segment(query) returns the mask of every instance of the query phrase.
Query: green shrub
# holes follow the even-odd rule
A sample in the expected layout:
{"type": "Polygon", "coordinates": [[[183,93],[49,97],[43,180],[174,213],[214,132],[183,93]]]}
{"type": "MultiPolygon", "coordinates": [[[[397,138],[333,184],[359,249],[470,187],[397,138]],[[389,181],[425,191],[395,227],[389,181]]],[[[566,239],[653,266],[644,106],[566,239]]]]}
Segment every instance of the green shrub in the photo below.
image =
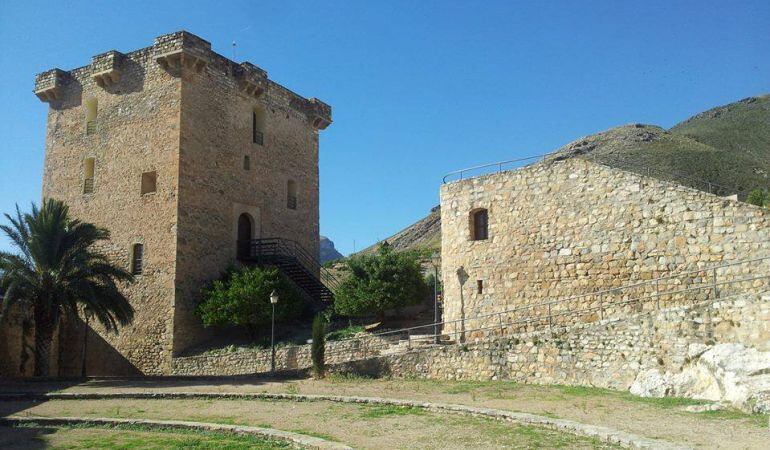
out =
{"type": "Polygon", "coordinates": [[[342,340],[354,337],[356,335],[365,331],[364,326],[360,325],[351,325],[347,326],[347,327],[330,332],[326,336],[327,341],[333,341],[342,340]]]}
{"type": "Polygon", "coordinates": [[[770,207],[770,192],[766,190],[760,189],[755,189],[747,196],[747,203],[749,203],[758,206],[770,207]]]}
{"type": "Polygon", "coordinates": [[[325,335],[326,325],[322,315],[318,313],[315,317],[312,324],[312,333],[311,356],[314,376],[317,378],[323,378],[325,370],[325,335]]]}
{"type": "Polygon", "coordinates": [[[342,316],[357,317],[375,314],[382,316],[385,310],[416,304],[426,298],[428,288],[423,277],[418,254],[414,252],[397,252],[387,245],[381,245],[377,253],[351,257],[344,262],[351,275],[345,280],[335,294],[335,311],[342,316]]]}
{"type": "Polygon", "coordinates": [[[205,327],[214,326],[233,325],[246,327],[253,336],[257,335],[262,327],[269,327],[271,322],[272,308],[269,298],[274,289],[280,298],[276,308],[276,321],[284,321],[296,318],[305,312],[306,303],[290,282],[275,268],[266,268],[254,267],[241,269],[231,269],[219,280],[214,281],[211,285],[203,290],[203,300],[196,309],[205,327]]]}

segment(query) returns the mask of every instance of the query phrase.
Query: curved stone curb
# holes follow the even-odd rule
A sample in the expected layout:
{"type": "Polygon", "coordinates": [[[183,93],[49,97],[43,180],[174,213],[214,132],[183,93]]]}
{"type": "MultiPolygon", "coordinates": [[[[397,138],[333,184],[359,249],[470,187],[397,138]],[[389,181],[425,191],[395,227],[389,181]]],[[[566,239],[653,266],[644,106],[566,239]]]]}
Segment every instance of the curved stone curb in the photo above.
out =
{"type": "Polygon", "coordinates": [[[484,417],[527,425],[531,425],[598,439],[604,442],[615,444],[628,448],[685,449],[690,448],[661,440],[647,438],[607,427],[591,425],[564,419],[559,419],[525,413],[489,408],[484,408],[455,404],[436,403],[374,397],[342,396],[318,394],[247,393],[209,392],[149,392],[127,393],[74,393],[60,392],[42,394],[34,393],[0,394],[0,400],[79,400],[134,399],[214,399],[247,400],[260,399],[306,401],[329,401],[334,402],[385,405],[418,408],[439,412],[447,412],[457,414],[484,417]]]}
{"type": "Polygon", "coordinates": [[[273,440],[294,443],[304,448],[315,449],[352,450],[352,448],[343,444],[329,441],[321,438],[281,430],[257,427],[196,422],[167,420],[133,419],[101,418],[17,416],[13,415],[0,419],[0,425],[13,425],[34,423],[53,426],[82,425],[118,426],[123,425],[136,425],[152,429],[171,429],[219,432],[241,435],[250,435],[262,437],[273,440]]]}

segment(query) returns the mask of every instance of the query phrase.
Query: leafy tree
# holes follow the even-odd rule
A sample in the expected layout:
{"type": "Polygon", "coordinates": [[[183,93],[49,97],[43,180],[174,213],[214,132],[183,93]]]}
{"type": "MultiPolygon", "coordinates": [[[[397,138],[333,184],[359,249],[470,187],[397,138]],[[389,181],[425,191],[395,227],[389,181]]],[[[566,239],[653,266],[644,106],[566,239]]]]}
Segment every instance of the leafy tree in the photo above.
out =
{"type": "Polygon", "coordinates": [[[418,303],[426,297],[428,288],[422,275],[418,252],[395,252],[388,244],[382,244],[376,254],[358,255],[344,261],[351,275],[342,284],[335,294],[335,312],[345,316],[364,316],[375,313],[381,317],[387,309],[403,307],[418,303]]]}
{"type": "Polygon", "coordinates": [[[317,378],[323,378],[325,371],[325,338],[326,324],[322,314],[315,315],[312,325],[312,334],[311,357],[314,376],[317,378]]]}
{"type": "Polygon", "coordinates": [[[203,290],[204,299],[197,308],[197,312],[206,327],[213,326],[233,325],[246,327],[253,336],[257,335],[260,328],[271,324],[272,308],[269,298],[274,289],[279,297],[279,302],[276,306],[276,321],[282,321],[298,317],[305,311],[305,302],[288,280],[275,268],[252,267],[240,269],[231,269],[226,272],[222,279],[214,281],[211,285],[203,290]]]}
{"type": "Polygon", "coordinates": [[[754,189],[747,198],[747,203],[749,203],[758,206],[770,207],[770,192],[762,189],[754,189]]]}
{"type": "Polygon", "coordinates": [[[63,202],[51,199],[44,201],[41,208],[33,204],[31,213],[22,214],[17,205],[15,218],[5,214],[10,224],[0,226],[16,248],[18,253],[0,252],[0,290],[4,291],[1,321],[12,306],[19,305],[23,312],[32,316],[35,330],[35,376],[48,376],[52,337],[62,315],[76,317],[80,310],[87,309],[109,331],[117,331],[119,325],[126,325],[132,321],[134,310],[119,289],[117,283],[133,281],[131,274],[110,262],[105,256],[94,248],[95,243],[109,239],[109,232],[105,229],[70,218],[68,208],[63,202]]]}

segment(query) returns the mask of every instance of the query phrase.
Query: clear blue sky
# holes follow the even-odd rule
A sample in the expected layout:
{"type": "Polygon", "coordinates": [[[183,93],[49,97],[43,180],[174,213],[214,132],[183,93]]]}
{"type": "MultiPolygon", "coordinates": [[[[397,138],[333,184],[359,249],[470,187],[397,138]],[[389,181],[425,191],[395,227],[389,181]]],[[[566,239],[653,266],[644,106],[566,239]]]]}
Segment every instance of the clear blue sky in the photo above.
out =
{"type": "MultiPolygon", "coordinates": [[[[152,44],[153,37],[184,28],[212,42],[214,50],[231,57],[231,41],[238,42],[237,59],[251,61],[267,70],[271,78],[305,96],[315,96],[334,106],[334,124],[321,134],[321,229],[346,255],[356,242],[358,249],[386,237],[425,215],[438,201],[438,190],[442,174],[462,167],[550,151],[578,137],[629,122],[653,123],[666,127],[707,108],[770,90],[770,2],[761,1],[592,1],[588,2],[442,1],[237,1],[213,2],[157,1],[73,2],[1,1],[0,6],[0,130],[3,144],[0,162],[0,211],[11,212],[17,202],[26,207],[40,197],[46,108],[32,93],[34,74],[55,67],[70,69],[90,63],[90,56],[112,49],[126,52],[152,44]]],[[[0,237],[0,248],[8,249],[8,241],[0,237]]]]}

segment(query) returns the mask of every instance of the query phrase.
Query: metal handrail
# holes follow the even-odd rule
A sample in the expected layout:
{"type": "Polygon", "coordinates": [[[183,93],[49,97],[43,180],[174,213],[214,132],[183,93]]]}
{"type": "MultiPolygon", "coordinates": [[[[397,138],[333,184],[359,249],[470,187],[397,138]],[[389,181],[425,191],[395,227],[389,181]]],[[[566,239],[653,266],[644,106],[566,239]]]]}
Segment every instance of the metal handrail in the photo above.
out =
{"type": "Polygon", "coordinates": [[[300,244],[296,241],[284,238],[262,238],[249,241],[248,245],[251,253],[251,248],[256,248],[256,254],[251,256],[259,257],[268,254],[263,250],[266,248],[275,247],[275,253],[280,255],[294,257],[307,270],[312,273],[317,272],[319,277],[322,282],[330,291],[334,292],[339,288],[340,284],[339,280],[326,269],[322,266],[320,262],[315,258],[300,244]]]}
{"type": "MultiPolygon", "coordinates": [[[[327,348],[327,357],[343,354],[350,350],[345,348],[347,343],[364,350],[365,358],[385,356],[379,353],[368,355],[369,351],[376,352],[382,349],[391,348],[392,344],[387,338],[397,336],[401,342],[401,335],[407,334],[407,353],[413,350],[410,337],[412,331],[422,329],[430,330],[440,326],[460,323],[462,327],[451,332],[461,336],[471,333],[492,330],[500,330],[501,335],[506,334],[506,330],[523,325],[527,327],[533,325],[547,329],[591,323],[577,320],[570,324],[558,323],[554,324],[554,319],[565,316],[580,317],[598,312],[604,321],[604,311],[622,305],[637,304],[636,311],[644,311],[644,301],[654,298],[653,309],[661,309],[661,296],[674,296],[693,291],[711,291],[714,298],[722,298],[719,287],[727,285],[750,282],[762,279],[770,279],[770,270],[760,275],[719,281],[717,277],[720,269],[749,264],[753,269],[757,262],[770,260],[770,255],[699,269],[688,270],[638,283],[549,301],[526,305],[498,312],[404,328],[337,340],[332,348],[327,348]],[[674,290],[661,291],[660,287],[663,281],[678,279],[697,273],[706,273],[715,278],[698,286],[674,290]],[[576,309],[558,309],[554,311],[553,305],[564,304],[588,296],[596,296],[599,300],[599,305],[576,309]],[[636,297],[612,300],[611,294],[623,293],[639,287],[653,285],[656,292],[636,297]],[[538,310],[547,310],[547,314],[531,314],[503,320],[503,316],[509,316],[513,313],[528,310],[538,310]],[[499,317],[497,323],[467,328],[464,325],[495,316],[499,317]]],[[[429,333],[418,335],[433,344],[438,336],[434,330],[433,334],[429,333]]],[[[619,316],[607,320],[619,321],[623,318],[619,316]]],[[[525,328],[524,333],[536,331],[525,328]]],[[[304,346],[294,345],[288,347],[299,348],[304,346]]]]}
{"type": "MultiPolygon", "coordinates": [[[[453,331],[452,334],[468,334],[480,331],[500,330],[502,335],[506,330],[519,325],[542,324],[543,328],[552,330],[555,326],[566,327],[592,323],[579,321],[568,324],[560,323],[554,324],[552,319],[559,316],[572,315],[582,316],[615,306],[639,303],[638,298],[610,302],[600,306],[589,307],[577,310],[559,312],[555,314],[530,316],[489,325],[485,325],[453,331]]],[[[363,342],[377,337],[382,338],[385,333],[381,333],[335,341],[335,344],[347,342],[365,343],[364,349],[368,350],[389,349],[392,344],[385,342],[363,342]]],[[[718,283],[721,285],[745,282],[759,279],[770,278],[770,274],[762,276],[735,280],[718,283]]],[[[406,329],[396,330],[390,333],[403,333],[409,330],[434,327],[434,323],[406,329]]],[[[336,354],[345,352],[345,349],[327,349],[327,355],[331,356],[336,354]]],[[[432,334],[419,335],[429,342],[435,342],[432,334]]],[[[702,286],[691,290],[710,290],[713,286],[702,286]]],[[[464,319],[463,322],[468,322],[481,318],[477,317],[464,319]]],[[[607,320],[616,321],[623,320],[623,317],[614,317],[607,320]]],[[[373,354],[369,357],[377,357],[386,355],[373,354]]],[[[521,333],[533,332],[538,330],[526,330],[521,333]]],[[[412,350],[411,345],[407,343],[408,351],[412,350]]],[[[407,332],[407,339],[413,336],[407,332]]],[[[638,309],[642,313],[641,303],[638,309]]],[[[442,322],[451,323],[456,321],[442,322]]],[[[665,293],[669,295],[674,293],[665,293]]],[[[498,315],[502,313],[494,313],[498,315]]]]}
{"type": "MultiPolygon", "coordinates": [[[[684,271],[676,274],[663,277],[654,278],[650,280],[620,287],[586,293],[555,300],[524,305],[497,312],[478,315],[471,317],[433,323],[429,324],[371,334],[367,336],[373,337],[403,333],[411,330],[455,323],[463,321],[477,320],[500,315],[513,313],[524,310],[563,304],[586,297],[607,295],[621,291],[626,291],[643,286],[659,284],[666,280],[677,279],[689,274],[704,272],[715,274],[717,270],[761,261],[770,260],[770,256],[757,258],[700,269],[684,271]]],[[[770,278],[770,273],[769,275],[743,280],[737,280],[726,282],[718,282],[714,281],[707,286],[696,287],[678,291],[668,291],[660,293],[660,295],[671,295],[692,290],[713,289],[714,285],[727,284],[743,281],[751,281],[758,278],[770,278]]],[[[357,338],[348,338],[337,341],[352,340],[357,338]]]]}
{"type": "Polygon", "coordinates": [[[459,175],[459,180],[462,180],[465,173],[472,171],[492,167],[496,167],[499,169],[495,172],[490,173],[498,173],[503,171],[503,167],[511,164],[538,159],[543,160],[547,157],[558,153],[560,152],[551,152],[543,154],[514,159],[479,165],[458,170],[448,173],[442,178],[442,183],[447,183],[449,178],[456,175],[459,175]]]}
{"type": "Polygon", "coordinates": [[[464,179],[464,175],[468,172],[489,168],[496,168],[498,169],[475,176],[481,176],[492,173],[499,173],[504,170],[520,169],[545,160],[551,156],[555,156],[558,160],[570,158],[586,159],[598,164],[643,176],[650,176],[654,173],[664,181],[672,182],[687,187],[717,195],[728,195],[732,194],[745,195],[750,191],[743,189],[739,189],[735,186],[725,186],[708,180],[685,175],[679,175],[647,167],[646,170],[634,170],[617,167],[607,162],[624,163],[623,159],[597,157],[594,152],[586,153],[578,153],[561,150],[552,152],[514,159],[479,165],[454,171],[443,176],[442,183],[447,184],[449,178],[459,175],[459,179],[450,181],[460,181],[464,179]],[[684,184],[678,181],[673,181],[665,177],[675,177],[679,180],[683,179],[707,186],[706,190],[684,184]],[[539,160],[529,164],[509,168],[510,164],[539,160]],[[722,193],[712,192],[712,188],[722,189],[722,193]]]}

